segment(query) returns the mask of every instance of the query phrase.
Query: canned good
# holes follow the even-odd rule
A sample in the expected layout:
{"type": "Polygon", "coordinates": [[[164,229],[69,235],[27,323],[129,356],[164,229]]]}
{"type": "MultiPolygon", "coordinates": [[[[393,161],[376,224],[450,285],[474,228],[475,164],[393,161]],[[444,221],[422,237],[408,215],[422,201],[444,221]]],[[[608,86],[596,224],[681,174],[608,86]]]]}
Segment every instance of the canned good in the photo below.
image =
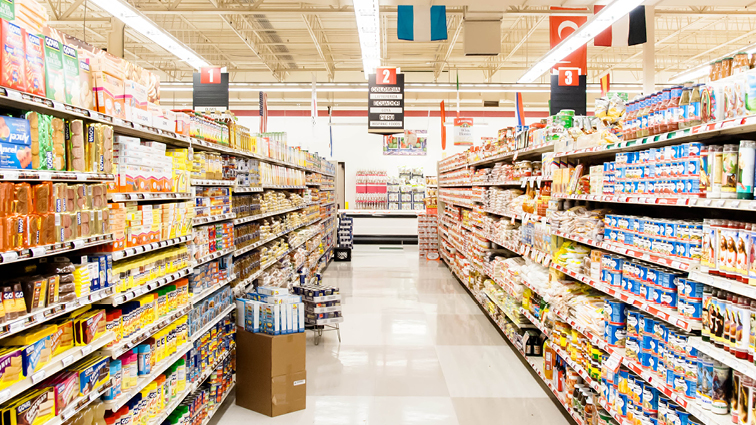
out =
{"type": "Polygon", "coordinates": [[[645,383],[643,387],[642,403],[643,412],[653,416],[655,416],[658,411],[659,407],[659,394],[658,390],[649,384],[645,383]]]}
{"type": "Polygon", "coordinates": [[[604,335],[605,339],[610,346],[615,347],[625,347],[626,335],[627,333],[624,325],[605,324],[604,331],[604,335]]]}
{"type": "Polygon", "coordinates": [[[628,336],[626,342],[625,348],[626,348],[625,352],[625,356],[629,359],[633,361],[639,361],[639,357],[641,349],[638,337],[632,336],[628,336]]]}
{"type": "Polygon", "coordinates": [[[641,336],[641,330],[640,326],[642,314],[639,310],[634,309],[630,309],[627,314],[627,328],[628,336],[641,336]]]}
{"type": "Polygon", "coordinates": [[[627,305],[621,301],[617,301],[605,300],[603,313],[605,322],[611,324],[618,324],[625,325],[627,322],[627,305]]]}

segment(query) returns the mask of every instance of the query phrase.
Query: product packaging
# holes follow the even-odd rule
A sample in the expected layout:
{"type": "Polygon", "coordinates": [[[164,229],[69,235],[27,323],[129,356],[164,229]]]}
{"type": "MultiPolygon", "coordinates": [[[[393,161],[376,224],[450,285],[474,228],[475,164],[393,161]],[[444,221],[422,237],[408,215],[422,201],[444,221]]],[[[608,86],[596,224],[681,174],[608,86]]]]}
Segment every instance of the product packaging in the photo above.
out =
{"type": "Polygon", "coordinates": [[[45,73],[46,97],[56,101],[65,102],[65,80],[61,47],[63,43],[52,37],[44,36],[45,48],[45,73]]]}

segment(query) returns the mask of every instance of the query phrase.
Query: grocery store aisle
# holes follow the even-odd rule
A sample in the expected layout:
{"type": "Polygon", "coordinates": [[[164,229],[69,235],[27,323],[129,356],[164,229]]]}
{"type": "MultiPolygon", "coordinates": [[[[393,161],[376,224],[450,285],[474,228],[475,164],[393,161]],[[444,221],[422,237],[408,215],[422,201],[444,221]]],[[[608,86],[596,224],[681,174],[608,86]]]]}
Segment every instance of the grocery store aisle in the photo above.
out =
{"type": "Polygon", "coordinates": [[[312,333],[308,332],[307,363],[307,409],[272,419],[229,403],[218,424],[379,424],[490,425],[527,423],[531,425],[568,423],[561,413],[464,289],[441,262],[419,260],[416,246],[403,249],[381,249],[375,246],[357,246],[353,252],[352,262],[330,264],[324,279],[329,285],[340,286],[345,320],[341,327],[342,344],[338,342],[335,332],[328,332],[319,346],[313,344],[312,333]]]}

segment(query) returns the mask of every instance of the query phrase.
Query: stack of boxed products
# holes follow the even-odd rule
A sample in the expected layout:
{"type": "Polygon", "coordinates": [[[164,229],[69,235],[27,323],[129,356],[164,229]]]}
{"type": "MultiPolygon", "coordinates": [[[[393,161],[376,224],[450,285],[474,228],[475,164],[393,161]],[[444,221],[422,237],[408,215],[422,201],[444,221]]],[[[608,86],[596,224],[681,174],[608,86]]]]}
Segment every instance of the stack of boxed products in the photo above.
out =
{"type": "Polygon", "coordinates": [[[298,333],[304,332],[305,322],[305,310],[301,296],[289,294],[288,288],[259,286],[256,292],[246,294],[241,298],[237,298],[237,325],[252,333],[265,333],[271,335],[298,333]]]}
{"type": "Polygon", "coordinates": [[[189,192],[188,172],[185,165],[188,154],[188,149],[166,149],[166,144],[149,141],[142,141],[138,138],[128,137],[118,135],[114,145],[113,158],[116,165],[118,177],[113,187],[113,191],[130,193],[137,192],[189,192]]]}
{"type": "Polygon", "coordinates": [[[320,326],[330,324],[337,324],[343,321],[341,302],[341,297],[338,288],[326,286],[319,284],[309,284],[294,286],[293,292],[301,296],[302,300],[305,304],[305,318],[308,325],[320,326]]]}
{"type": "Polygon", "coordinates": [[[436,214],[422,213],[418,215],[418,226],[419,252],[421,257],[425,257],[432,253],[433,255],[427,258],[438,258],[438,244],[437,225],[438,223],[436,214]]]}

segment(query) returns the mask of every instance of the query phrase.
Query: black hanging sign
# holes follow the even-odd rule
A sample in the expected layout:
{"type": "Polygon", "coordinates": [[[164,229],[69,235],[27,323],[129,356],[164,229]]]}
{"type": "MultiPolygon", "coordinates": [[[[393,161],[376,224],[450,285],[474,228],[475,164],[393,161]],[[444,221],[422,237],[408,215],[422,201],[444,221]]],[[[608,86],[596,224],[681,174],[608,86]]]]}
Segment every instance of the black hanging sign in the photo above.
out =
{"type": "Polygon", "coordinates": [[[376,134],[390,134],[403,133],[404,129],[404,75],[396,73],[396,68],[377,68],[376,73],[369,75],[368,124],[368,132],[376,134]]]}

